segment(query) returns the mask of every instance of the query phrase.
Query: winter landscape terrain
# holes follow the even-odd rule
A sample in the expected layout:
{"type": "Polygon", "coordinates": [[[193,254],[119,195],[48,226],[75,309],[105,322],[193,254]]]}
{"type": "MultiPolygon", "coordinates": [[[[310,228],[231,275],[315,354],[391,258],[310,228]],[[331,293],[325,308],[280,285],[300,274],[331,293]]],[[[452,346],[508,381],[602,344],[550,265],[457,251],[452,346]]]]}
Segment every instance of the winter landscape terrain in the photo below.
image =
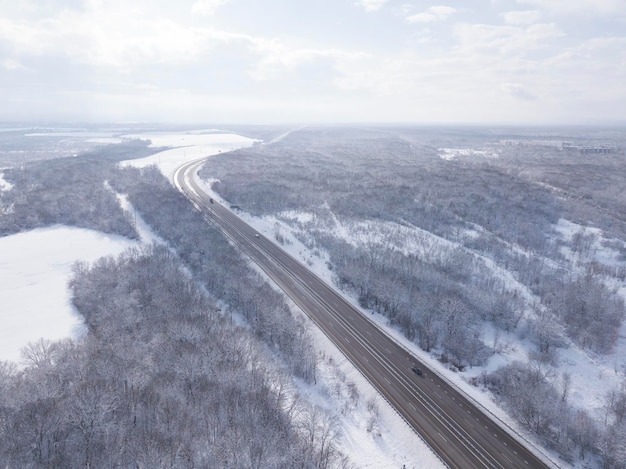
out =
{"type": "Polygon", "coordinates": [[[0,466],[124,466],[135,460],[147,467],[209,465],[224,467],[443,467],[433,454],[309,321],[192,209],[168,181],[176,167],[188,160],[213,155],[199,174],[209,192],[340,290],[398,340],[561,467],[624,467],[626,463],[626,326],[623,321],[626,290],[626,214],[624,152],[626,133],[611,129],[361,128],[240,128],[200,130],[118,127],[59,129],[43,128],[5,128],[0,135],[0,303],[0,466]]]}

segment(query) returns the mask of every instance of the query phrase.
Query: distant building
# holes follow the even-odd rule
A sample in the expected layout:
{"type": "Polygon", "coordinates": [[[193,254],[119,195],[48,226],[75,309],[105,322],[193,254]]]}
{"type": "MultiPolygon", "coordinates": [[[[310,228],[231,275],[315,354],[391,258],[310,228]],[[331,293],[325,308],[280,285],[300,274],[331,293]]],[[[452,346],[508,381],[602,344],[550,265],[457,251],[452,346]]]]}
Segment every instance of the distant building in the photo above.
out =
{"type": "Polygon", "coordinates": [[[499,144],[509,146],[513,145],[542,147],[553,148],[563,151],[577,151],[583,154],[606,154],[615,152],[616,148],[605,145],[575,145],[571,142],[558,140],[535,140],[515,139],[499,140],[499,144]]]}

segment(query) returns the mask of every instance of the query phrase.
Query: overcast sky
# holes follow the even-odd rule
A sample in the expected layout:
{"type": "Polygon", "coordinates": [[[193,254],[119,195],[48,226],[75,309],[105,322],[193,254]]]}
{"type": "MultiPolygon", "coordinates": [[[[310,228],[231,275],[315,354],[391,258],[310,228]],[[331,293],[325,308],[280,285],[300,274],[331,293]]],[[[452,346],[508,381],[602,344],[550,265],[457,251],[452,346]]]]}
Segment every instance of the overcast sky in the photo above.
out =
{"type": "Polygon", "coordinates": [[[626,0],[467,0],[461,1],[343,0],[0,0],[0,120],[129,121],[252,123],[293,122],[531,123],[546,124],[561,123],[626,124],[626,0]]]}

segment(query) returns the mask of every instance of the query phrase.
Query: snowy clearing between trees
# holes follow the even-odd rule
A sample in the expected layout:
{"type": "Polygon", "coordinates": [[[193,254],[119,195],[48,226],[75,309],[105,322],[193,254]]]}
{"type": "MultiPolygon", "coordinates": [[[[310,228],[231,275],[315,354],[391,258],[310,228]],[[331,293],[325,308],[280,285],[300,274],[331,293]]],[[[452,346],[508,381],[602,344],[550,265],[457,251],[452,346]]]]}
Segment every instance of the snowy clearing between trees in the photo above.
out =
{"type": "Polygon", "coordinates": [[[171,148],[144,158],[124,161],[119,164],[123,167],[128,166],[140,168],[152,165],[156,165],[165,177],[171,179],[174,172],[184,162],[253,145],[257,140],[230,133],[215,133],[211,130],[176,133],[162,132],[133,134],[123,136],[130,139],[150,140],[150,148],[171,147],[171,148]]]}
{"type": "Polygon", "coordinates": [[[34,230],[0,238],[0,303],[2,307],[0,314],[0,360],[19,362],[21,349],[29,343],[40,339],[57,340],[70,337],[77,337],[84,333],[83,320],[74,312],[67,284],[72,274],[72,265],[78,261],[92,262],[103,256],[119,254],[138,243],[119,236],[107,235],[96,231],[62,226],[34,230]]]}
{"type": "Polygon", "coordinates": [[[0,191],[7,191],[11,189],[12,188],[12,184],[5,180],[2,172],[0,172],[0,191]]]}
{"type": "Polygon", "coordinates": [[[498,158],[498,154],[492,151],[470,149],[468,148],[439,148],[439,157],[444,160],[450,160],[461,157],[472,157],[476,156],[486,158],[498,158]]]}

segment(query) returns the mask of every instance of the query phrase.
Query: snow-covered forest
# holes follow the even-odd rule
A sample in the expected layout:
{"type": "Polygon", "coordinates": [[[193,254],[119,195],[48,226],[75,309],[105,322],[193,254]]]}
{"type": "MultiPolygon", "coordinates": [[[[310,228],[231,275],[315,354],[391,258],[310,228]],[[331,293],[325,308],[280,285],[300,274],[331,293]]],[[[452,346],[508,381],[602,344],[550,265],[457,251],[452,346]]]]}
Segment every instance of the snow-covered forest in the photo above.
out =
{"type": "Polygon", "coordinates": [[[271,145],[260,145],[211,159],[200,174],[225,201],[255,216],[259,225],[274,225],[272,236],[280,243],[288,243],[290,235],[325,263],[336,285],[357,299],[362,307],[384,317],[382,322],[402,332],[405,337],[499,403],[524,430],[533,433],[543,445],[574,465],[596,460],[604,467],[626,467],[623,442],[626,438],[626,331],[623,320],[626,291],[626,172],[623,149],[626,137],[621,131],[572,129],[479,129],[393,128],[307,128],[293,132],[271,145]]]}
{"type": "Polygon", "coordinates": [[[626,169],[623,164],[626,135],[619,131],[574,129],[396,128],[286,128],[244,127],[232,130],[260,142],[237,151],[198,144],[214,130],[178,134],[179,152],[163,151],[172,135],[150,129],[120,129],[79,140],[48,133],[25,138],[18,131],[0,133],[0,236],[6,238],[62,225],[105,234],[134,247],[96,261],[75,263],[68,280],[71,305],[84,323],[85,334],[59,341],[37,340],[24,347],[21,362],[0,361],[0,466],[13,467],[438,467],[439,462],[374,393],[366,381],[347,366],[302,314],[240,255],[216,227],[209,225],[165,177],[180,160],[215,153],[200,173],[215,198],[236,208],[242,216],[332,282],[387,330],[527,438],[541,444],[562,466],[626,468],[626,327],[623,314],[626,295],[626,169]],[[152,146],[140,137],[146,130],[152,130],[152,146]],[[147,157],[140,165],[128,160],[147,157]]]}
{"type": "Polygon", "coordinates": [[[104,257],[93,263],[76,262],[69,285],[73,305],[83,318],[88,332],[79,340],[36,340],[23,348],[21,363],[0,361],[0,466],[5,467],[343,467],[349,464],[336,447],[337,426],[332,413],[300,395],[295,382],[314,383],[318,358],[306,323],[294,316],[281,295],[260,278],[215,227],[210,227],[157,169],[119,168],[119,161],[156,152],[144,143],[128,141],[87,154],[60,158],[38,158],[3,169],[0,222],[4,236],[43,226],[65,224],[137,239],[137,216],[149,225],[162,244],[144,244],[116,256],[104,257]],[[120,197],[132,206],[132,213],[122,208],[120,197]]]}

